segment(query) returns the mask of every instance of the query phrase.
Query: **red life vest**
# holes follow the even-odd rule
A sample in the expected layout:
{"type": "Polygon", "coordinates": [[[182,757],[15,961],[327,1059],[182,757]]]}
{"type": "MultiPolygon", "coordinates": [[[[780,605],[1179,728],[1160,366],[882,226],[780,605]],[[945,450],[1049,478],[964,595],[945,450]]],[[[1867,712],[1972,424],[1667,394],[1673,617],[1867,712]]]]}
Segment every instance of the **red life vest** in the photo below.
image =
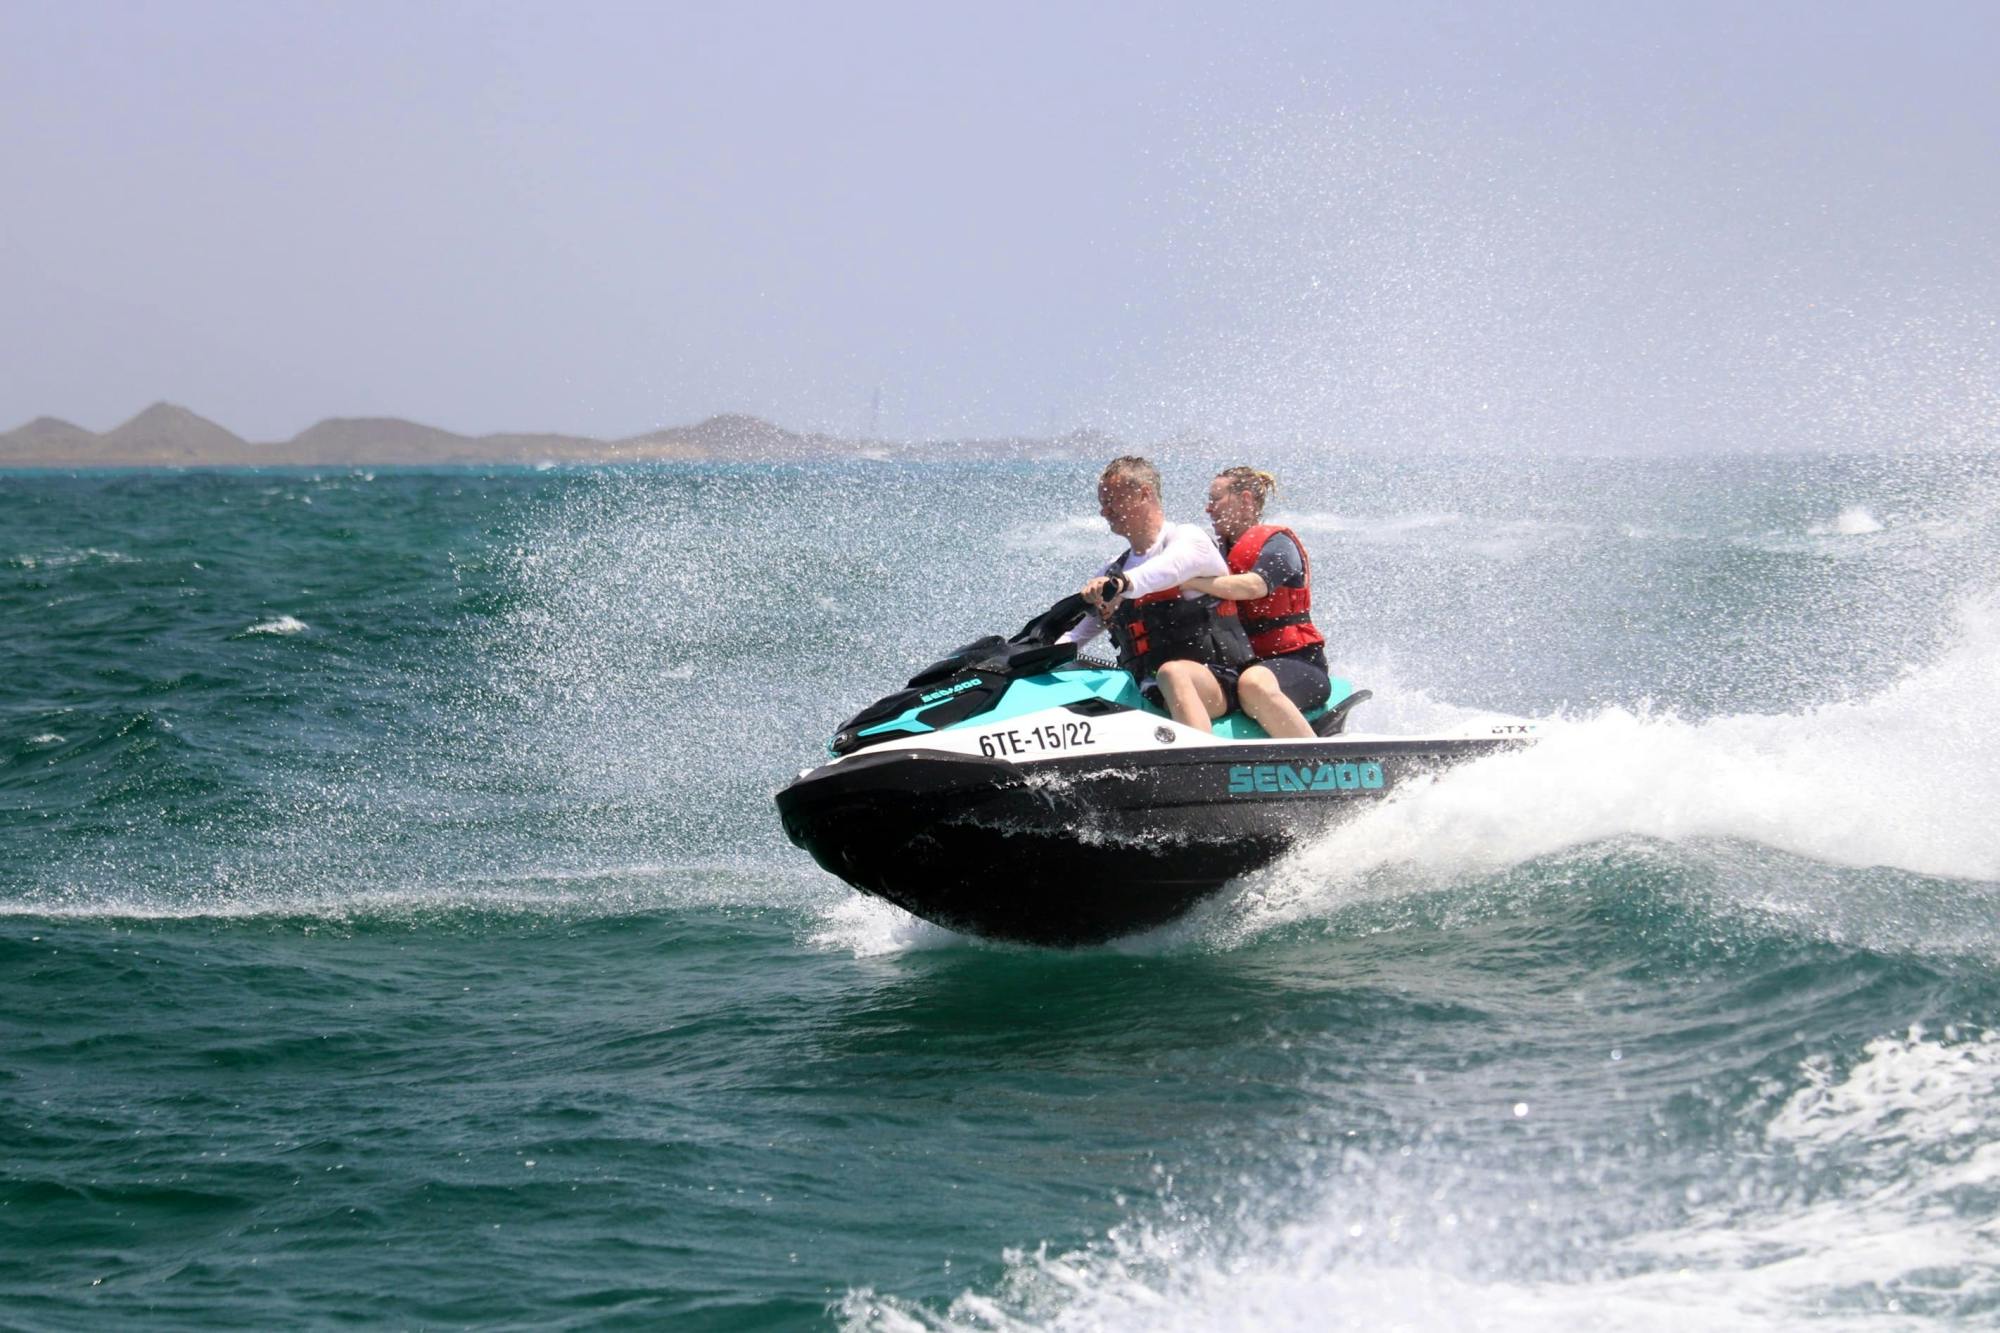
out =
{"type": "Polygon", "coordinates": [[[1303,545],[1289,528],[1262,524],[1249,528],[1233,545],[1226,558],[1231,574],[1251,572],[1266,543],[1277,534],[1290,538],[1299,552],[1304,576],[1303,587],[1271,587],[1265,597],[1238,602],[1238,610],[1253,650],[1260,659],[1287,654],[1324,643],[1323,637],[1310,621],[1310,564],[1303,545]]]}

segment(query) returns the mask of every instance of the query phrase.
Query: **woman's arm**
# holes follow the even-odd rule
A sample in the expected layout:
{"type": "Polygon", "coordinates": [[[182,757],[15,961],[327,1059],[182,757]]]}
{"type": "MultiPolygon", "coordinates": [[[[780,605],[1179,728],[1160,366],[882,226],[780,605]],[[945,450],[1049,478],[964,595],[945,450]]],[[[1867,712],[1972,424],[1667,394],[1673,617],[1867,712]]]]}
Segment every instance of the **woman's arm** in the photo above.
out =
{"type": "Polygon", "coordinates": [[[1209,577],[1196,577],[1185,580],[1182,586],[1200,593],[1228,600],[1251,600],[1265,596],[1270,590],[1263,576],[1253,572],[1209,577]]]}

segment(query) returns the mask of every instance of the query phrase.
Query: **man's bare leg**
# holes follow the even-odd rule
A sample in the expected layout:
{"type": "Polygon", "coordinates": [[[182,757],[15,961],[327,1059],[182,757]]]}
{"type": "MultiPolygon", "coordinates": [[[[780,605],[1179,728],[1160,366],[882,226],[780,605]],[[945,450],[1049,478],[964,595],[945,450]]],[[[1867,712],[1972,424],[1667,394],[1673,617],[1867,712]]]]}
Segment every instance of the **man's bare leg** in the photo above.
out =
{"type": "Polygon", "coordinates": [[[1164,700],[1175,721],[1205,732],[1212,731],[1211,720],[1227,712],[1227,702],[1219,683],[1206,665],[1190,660],[1175,660],[1162,664],[1156,676],[1164,700]]]}

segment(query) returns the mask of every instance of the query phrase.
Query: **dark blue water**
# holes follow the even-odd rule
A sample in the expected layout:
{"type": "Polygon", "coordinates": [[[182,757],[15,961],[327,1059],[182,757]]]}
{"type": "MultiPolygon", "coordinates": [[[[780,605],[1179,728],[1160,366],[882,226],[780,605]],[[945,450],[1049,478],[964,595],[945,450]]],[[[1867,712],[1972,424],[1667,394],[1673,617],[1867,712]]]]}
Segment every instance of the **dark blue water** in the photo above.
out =
{"type": "MultiPolygon", "coordinates": [[[[951,643],[1020,624],[1112,552],[1082,468],[983,467],[0,476],[0,1323],[24,1328],[320,1325],[759,1328],[1782,1327],[2000,1318],[2000,879],[1998,477],[1982,457],[1488,461],[1280,460],[1280,509],[1313,548],[1320,614],[1342,672],[1376,692],[1355,728],[1416,733],[1497,715],[1543,719],[1548,740],[1407,792],[1162,932],[1097,950],[1050,954],[967,941],[855,896],[783,841],[768,801],[846,715],[951,643]]],[[[1172,506],[1192,517],[1211,462],[1171,459],[1172,506]]]]}

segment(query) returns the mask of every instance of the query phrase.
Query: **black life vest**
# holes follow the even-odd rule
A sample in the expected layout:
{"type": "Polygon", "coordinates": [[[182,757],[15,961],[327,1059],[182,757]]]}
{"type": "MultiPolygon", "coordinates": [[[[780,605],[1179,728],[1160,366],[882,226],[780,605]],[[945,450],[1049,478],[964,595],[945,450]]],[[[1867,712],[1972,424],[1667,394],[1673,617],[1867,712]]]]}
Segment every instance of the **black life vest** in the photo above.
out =
{"type": "Polygon", "coordinates": [[[1141,681],[1154,675],[1163,662],[1181,659],[1237,668],[1250,664],[1255,656],[1237,615],[1236,603],[1205,598],[1185,598],[1177,587],[1139,597],[1122,599],[1112,613],[1109,628],[1118,650],[1118,664],[1141,681]]]}
{"type": "Polygon", "coordinates": [[[1265,545],[1273,536],[1281,534],[1291,539],[1300,555],[1304,577],[1302,587],[1272,587],[1264,597],[1239,603],[1242,626],[1258,658],[1279,656],[1323,644],[1324,638],[1311,622],[1310,564],[1303,544],[1289,528],[1275,525],[1259,525],[1249,528],[1232,546],[1226,558],[1232,575],[1252,571],[1265,545]]]}

